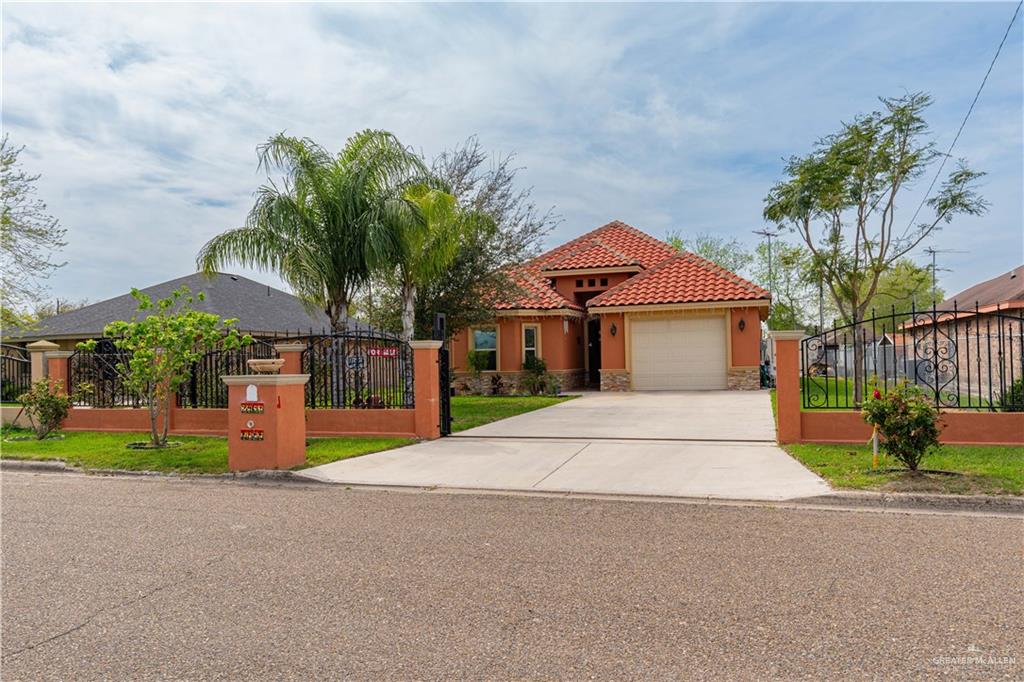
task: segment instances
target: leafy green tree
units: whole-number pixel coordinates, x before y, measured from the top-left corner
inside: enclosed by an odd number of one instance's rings
[[[962,160],[927,202],[930,216],[919,223],[896,217],[900,193],[912,185],[943,155],[934,148],[923,113],[932,101],[927,94],[916,93],[897,98],[882,99],[882,109],[857,118],[843,125],[840,131],[819,141],[809,155],[790,158],[785,170],[786,178],[774,186],[765,198],[764,218],[794,231],[803,239],[841,316],[859,325],[877,292],[879,281],[883,274],[942,225],[951,223],[957,215],[981,215],[988,206],[975,188],[983,174],[971,170]],[[863,389],[861,371],[854,371],[854,401],[861,403]],[[864,349],[855,343],[854,367],[862,367]]]
[[[217,349],[232,350],[253,342],[249,335],[240,335],[234,327],[237,321],[193,309],[193,297],[187,287],[180,287],[169,297],[156,302],[136,288],[131,293],[138,303],[137,312],[131,321],[116,321],[105,325],[104,335],[113,339],[116,347],[131,354],[127,361],[118,363],[116,367],[126,387],[140,397],[148,406],[151,429],[150,437],[152,447],[166,447],[168,437],[170,402],[176,392],[190,378],[191,368],[205,353]],[[96,340],[78,343],[80,349],[95,350]],[[205,297],[200,291],[195,298],[202,301]]]
[[[919,266],[909,259],[901,259],[881,274],[871,305],[878,314],[889,314],[895,311],[895,320],[897,324],[908,318],[913,307],[919,310],[928,308],[933,304],[943,300],[945,294],[940,287],[933,292],[930,268]]]
[[[3,274],[0,289],[0,315],[5,326],[22,324],[25,320],[24,310],[44,292],[43,282],[65,264],[53,261],[53,253],[63,248],[66,230],[59,225],[59,221],[48,213],[46,204],[35,196],[36,182],[40,176],[27,173],[20,164],[19,157],[24,148],[11,146],[8,136],[4,135],[0,143],[0,196],[3,200],[0,215],[0,270]]]
[[[334,331],[345,330],[352,296],[371,278],[375,266],[396,249],[394,232],[386,224],[389,198],[412,175],[424,176],[427,170],[419,157],[386,131],[366,130],[351,137],[339,154],[333,155],[309,139],[277,134],[258,148],[258,168],[268,173],[267,182],[257,190],[256,200],[243,227],[226,231],[209,241],[198,254],[198,268],[209,273],[230,262],[276,271],[309,306],[324,310]],[[285,174],[279,184],[269,177],[274,170]]]
[[[509,276],[507,266],[524,262],[540,252],[543,239],[560,219],[550,210],[540,211],[532,200],[529,188],[518,188],[515,155],[493,158],[486,153],[476,138],[472,137],[463,144],[438,156],[431,165],[430,178],[455,198],[459,223],[456,254],[440,273],[419,283],[414,308],[414,326],[417,334],[429,336],[435,312],[445,312],[449,329],[453,331],[492,320],[498,303],[515,295],[516,286]],[[394,276],[379,276],[359,299],[358,309],[374,326],[395,331],[402,330],[402,295]]]
[[[698,233],[691,239],[685,239],[679,231],[671,231],[666,238],[666,242],[678,250],[691,252],[708,260],[736,274],[744,274],[753,261],[753,256],[740,241],[706,233]]]
[[[759,244],[756,251],[752,275],[754,281],[772,292],[773,298],[771,312],[767,322],[769,329],[810,329],[819,323],[819,292],[817,279],[810,253],[805,247],[776,239],[772,245],[772,260],[770,269],[768,262],[768,248],[766,243]]]

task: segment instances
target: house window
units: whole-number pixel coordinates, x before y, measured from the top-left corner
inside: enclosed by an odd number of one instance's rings
[[[588,287],[594,287],[596,283],[595,280],[596,279],[590,278],[592,279],[588,279]]]
[[[484,354],[483,371],[493,371],[497,369],[497,329],[492,327],[486,327],[473,329],[471,334],[472,350],[477,353]]]
[[[537,325],[523,325],[523,340],[522,344],[523,348],[523,363],[527,362],[530,358],[536,358],[540,356],[540,327]]]
[[[608,279],[606,278],[601,278],[600,281],[600,285],[603,286],[607,286],[608,282]]]
[[[583,280],[581,279],[577,279],[576,282],[576,287],[581,288],[579,287],[583,287]]]

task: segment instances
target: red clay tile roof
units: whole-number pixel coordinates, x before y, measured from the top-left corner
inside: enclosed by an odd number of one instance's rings
[[[652,268],[678,252],[671,246],[623,222],[617,220],[606,224],[537,257],[528,264],[538,270],[544,270],[574,253],[582,256],[582,251],[591,251],[591,247],[599,245],[629,261],[627,265],[635,263],[646,269]],[[600,255],[605,252],[599,248],[590,253],[596,260],[573,259],[573,268],[614,267],[600,264],[605,259]]]
[[[510,272],[510,276],[519,290],[510,300],[502,301],[494,306],[499,310],[513,310],[517,309],[544,310],[567,308],[575,310],[582,310],[581,306],[574,303],[565,298],[554,289],[546,278],[542,277],[540,273],[527,267],[521,267]]]
[[[706,302],[769,299],[768,291],[692,253],[680,253],[654,268],[638,274],[587,302],[588,308],[618,306]]]
[[[544,270],[557,271],[572,270],[594,268],[603,268],[637,266],[637,261],[609,247],[598,239],[593,239],[580,248],[567,254],[563,257],[548,263],[544,266]]]

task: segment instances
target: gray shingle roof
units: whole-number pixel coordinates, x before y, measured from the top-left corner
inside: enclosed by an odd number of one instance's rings
[[[166,298],[176,289],[186,285],[193,294],[204,292],[205,301],[194,301],[193,308],[226,317],[238,318],[237,329],[248,332],[291,333],[301,330],[307,332],[312,327],[317,333],[323,328],[329,328],[329,320],[323,312],[307,310],[300,299],[288,293],[237,275],[218,273],[210,277],[197,273],[141,289],[154,300]],[[105,324],[117,320],[128,320],[136,313],[137,303],[128,293],[120,296],[46,318],[31,330],[4,330],[5,340],[28,341],[40,339],[78,338],[101,337]],[[365,324],[350,319],[349,329],[368,329]]]

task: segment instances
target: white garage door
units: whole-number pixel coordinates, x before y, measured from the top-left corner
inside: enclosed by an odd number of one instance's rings
[[[656,318],[631,320],[631,347],[632,381],[634,390],[705,390],[726,388],[726,326],[723,316],[690,318]]]

